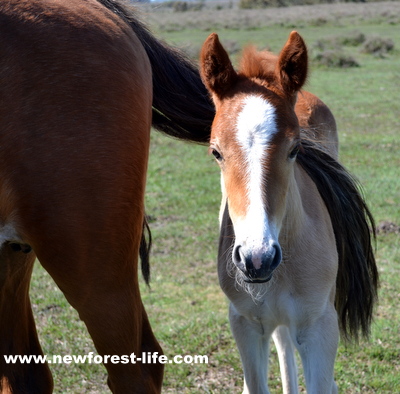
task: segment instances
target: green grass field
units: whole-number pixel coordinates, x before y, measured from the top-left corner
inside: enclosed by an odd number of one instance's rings
[[[151,220],[153,239],[151,290],[142,284],[142,296],[155,333],[167,355],[186,354],[203,354],[209,357],[209,365],[166,365],[163,392],[170,393],[240,393],[242,388],[242,373],[239,357],[229,327],[227,316],[227,302],[218,285],[216,262],[218,235],[218,215],[220,195],[219,170],[207,153],[207,147],[182,143],[153,132],[149,167],[146,208]],[[368,36],[375,35],[393,40],[395,49],[381,57],[363,53],[361,45],[354,47],[340,45],[340,50],[355,57],[360,66],[355,68],[330,68],[313,61],[307,88],[327,103],[336,117],[340,136],[340,161],[355,174],[363,184],[366,198],[378,224],[388,222],[400,226],[400,96],[400,38],[399,19],[394,21],[392,14],[365,15],[368,4],[359,4],[354,14],[335,21],[322,14],[316,14],[312,21],[298,20],[290,14],[290,22],[271,23],[273,10],[257,11],[269,16],[266,25],[244,30],[217,28],[221,39],[235,41],[239,47],[249,42],[279,51],[291,30],[296,29],[305,39],[314,57],[317,40],[349,36],[355,30]],[[369,342],[362,341],[358,346],[339,346],[335,373],[340,393],[395,393],[400,391],[400,234],[379,232],[377,243],[377,260],[381,277],[380,299]],[[32,300],[44,354],[82,354],[95,350],[84,326],[40,264],[36,264],[31,289]],[[56,393],[107,393],[105,370],[101,365],[52,365]],[[154,29],[168,42],[183,46],[192,45],[197,49],[214,27],[173,31],[157,30],[157,20],[163,20],[162,12],[149,16]],[[276,353],[272,346],[270,368],[270,393],[282,392]],[[304,393],[304,381],[299,379]]]

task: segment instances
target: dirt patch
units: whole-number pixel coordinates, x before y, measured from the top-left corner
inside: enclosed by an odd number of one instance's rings
[[[196,382],[198,391],[201,392],[211,393],[223,389],[223,392],[238,393],[242,391],[242,385],[237,387],[233,378],[237,374],[233,368],[226,367],[220,368],[209,368],[207,371],[196,378]]]
[[[392,222],[386,221],[382,221],[376,226],[376,230],[377,234],[389,234],[391,233],[400,234],[400,226],[399,226]]]

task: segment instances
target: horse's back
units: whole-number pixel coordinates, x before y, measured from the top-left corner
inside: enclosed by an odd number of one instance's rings
[[[306,91],[301,91],[298,95],[295,110],[301,128],[308,138],[320,143],[325,147],[334,158],[338,158],[339,143],[335,118],[327,105],[315,95]]]

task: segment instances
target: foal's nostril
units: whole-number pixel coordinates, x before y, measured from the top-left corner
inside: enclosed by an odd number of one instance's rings
[[[241,270],[242,272],[246,273],[246,259],[243,253],[242,247],[239,245],[238,245],[234,247],[234,248],[232,256],[233,261],[237,268]]]
[[[279,244],[275,243],[272,246],[274,250],[274,255],[272,259],[271,268],[273,270],[279,265],[282,259],[282,252]]]
[[[236,265],[240,264],[242,262],[242,258],[240,252],[241,247],[242,246],[238,245],[234,247],[233,254],[233,260]]]

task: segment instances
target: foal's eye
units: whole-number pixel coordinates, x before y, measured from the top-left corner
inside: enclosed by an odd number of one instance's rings
[[[294,160],[297,156],[297,155],[299,152],[300,148],[300,144],[298,143],[292,150],[289,155],[289,159]]]
[[[217,161],[222,161],[222,159],[223,159],[221,155],[216,149],[212,149],[211,152],[213,156],[214,156]]]

